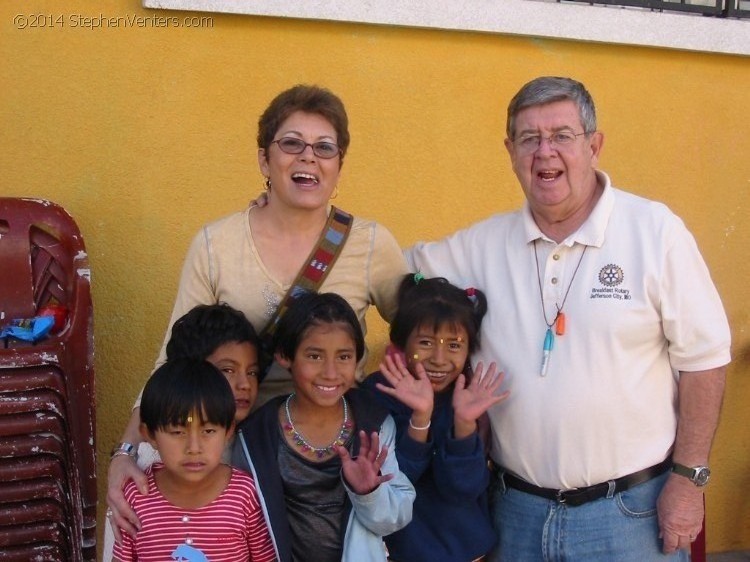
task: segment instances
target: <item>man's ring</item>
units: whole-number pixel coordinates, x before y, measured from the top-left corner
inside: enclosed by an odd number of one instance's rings
[[[105,515],[107,518],[111,518],[113,514],[113,512],[111,508],[108,508],[105,513]]]

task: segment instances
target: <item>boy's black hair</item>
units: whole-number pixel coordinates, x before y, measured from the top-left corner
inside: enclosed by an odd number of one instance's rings
[[[227,429],[231,427],[234,421],[236,406],[231,387],[222,373],[208,361],[185,358],[168,361],[155,370],[144,387],[140,407],[141,420],[152,434],[158,430],[171,425],[186,425],[188,416],[197,414],[202,422],[216,424]]]
[[[487,302],[484,293],[477,289],[460,289],[443,278],[425,278],[420,274],[407,274],[401,282],[398,294],[398,309],[390,327],[390,340],[403,350],[410,335],[419,326],[432,325],[436,331],[443,324],[463,326],[467,333],[470,354],[480,347],[479,334],[481,322],[487,310]]]
[[[204,360],[212,354],[218,347],[230,342],[248,343],[258,350],[258,360],[261,361],[260,340],[255,330],[243,313],[224,303],[207,305],[198,305],[174,322],[166,349],[167,360],[185,358]],[[259,365],[259,369],[262,373],[265,365]]]
[[[356,356],[357,361],[361,360],[364,354],[365,345],[363,332],[356,314],[347,301],[337,294],[333,293],[304,293],[296,298],[280,320],[273,337],[273,349],[282,356],[288,359],[293,359],[302,340],[311,327],[326,324],[344,324],[355,342]]]

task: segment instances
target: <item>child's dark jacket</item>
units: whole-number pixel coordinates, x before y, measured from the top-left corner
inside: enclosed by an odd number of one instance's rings
[[[388,446],[388,453],[381,470],[385,474],[393,474],[394,478],[365,495],[357,495],[344,483],[351,509],[344,534],[342,562],[385,562],[386,558],[381,537],[402,528],[412,518],[412,504],[415,492],[409,480],[399,468],[393,451],[395,440],[395,426],[392,417],[368,395],[353,388],[345,394],[355,421],[354,442],[349,452],[355,457],[359,449],[359,430],[379,433],[382,446]],[[239,426],[232,453],[232,466],[246,470],[254,476],[259,497],[279,562],[292,562],[291,533],[287,519],[283,487],[278,462],[279,432],[278,411],[286,397],[276,397],[256,411]]]
[[[374,373],[363,382],[362,388],[388,409],[397,424],[396,451],[399,466],[411,481],[417,491],[412,521],[404,528],[385,538],[392,560],[399,562],[468,562],[487,553],[495,545],[496,535],[492,527],[487,502],[487,490],[490,475],[487,465],[484,445],[477,433],[459,441],[452,436],[453,421],[452,391],[436,394],[429,437],[427,443],[419,443],[409,437],[408,431],[411,409],[375,388],[377,382],[389,386],[381,373]]]

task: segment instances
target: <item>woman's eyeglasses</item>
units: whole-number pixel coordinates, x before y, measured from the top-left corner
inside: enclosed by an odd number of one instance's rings
[[[341,150],[337,144],[326,141],[320,141],[313,143],[307,143],[300,139],[292,137],[283,137],[273,141],[269,144],[277,144],[282,151],[286,153],[295,155],[304,152],[307,147],[310,146],[315,156],[324,159],[331,159],[341,154]]]

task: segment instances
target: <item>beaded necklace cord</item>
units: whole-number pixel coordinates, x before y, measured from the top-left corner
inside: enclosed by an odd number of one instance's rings
[[[307,440],[295,427],[291,415],[290,408],[290,404],[296,393],[292,393],[285,401],[284,410],[285,408],[286,421],[283,425],[283,429],[291,436],[294,443],[303,453],[315,455],[319,459],[334,453],[336,446],[343,446],[351,436],[353,424],[348,415],[348,403],[342,395],[343,413],[343,421],[336,437],[330,444],[324,447],[316,447],[307,441]]]
[[[565,322],[566,318],[563,309],[569,293],[584,256],[588,247],[585,244],[562,300],[560,304],[555,303],[556,309],[556,313],[551,322],[548,321],[545,307],[537,249],[537,239],[535,239],[533,245],[542,312],[547,329],[545,335],[543,346],[543,356],[540,375],[546,376],[549,365],[549,360],[554,343],[555,334],[561,337],[565,332]],[[555,324],[555,331],[553,334],[552,327]]]

